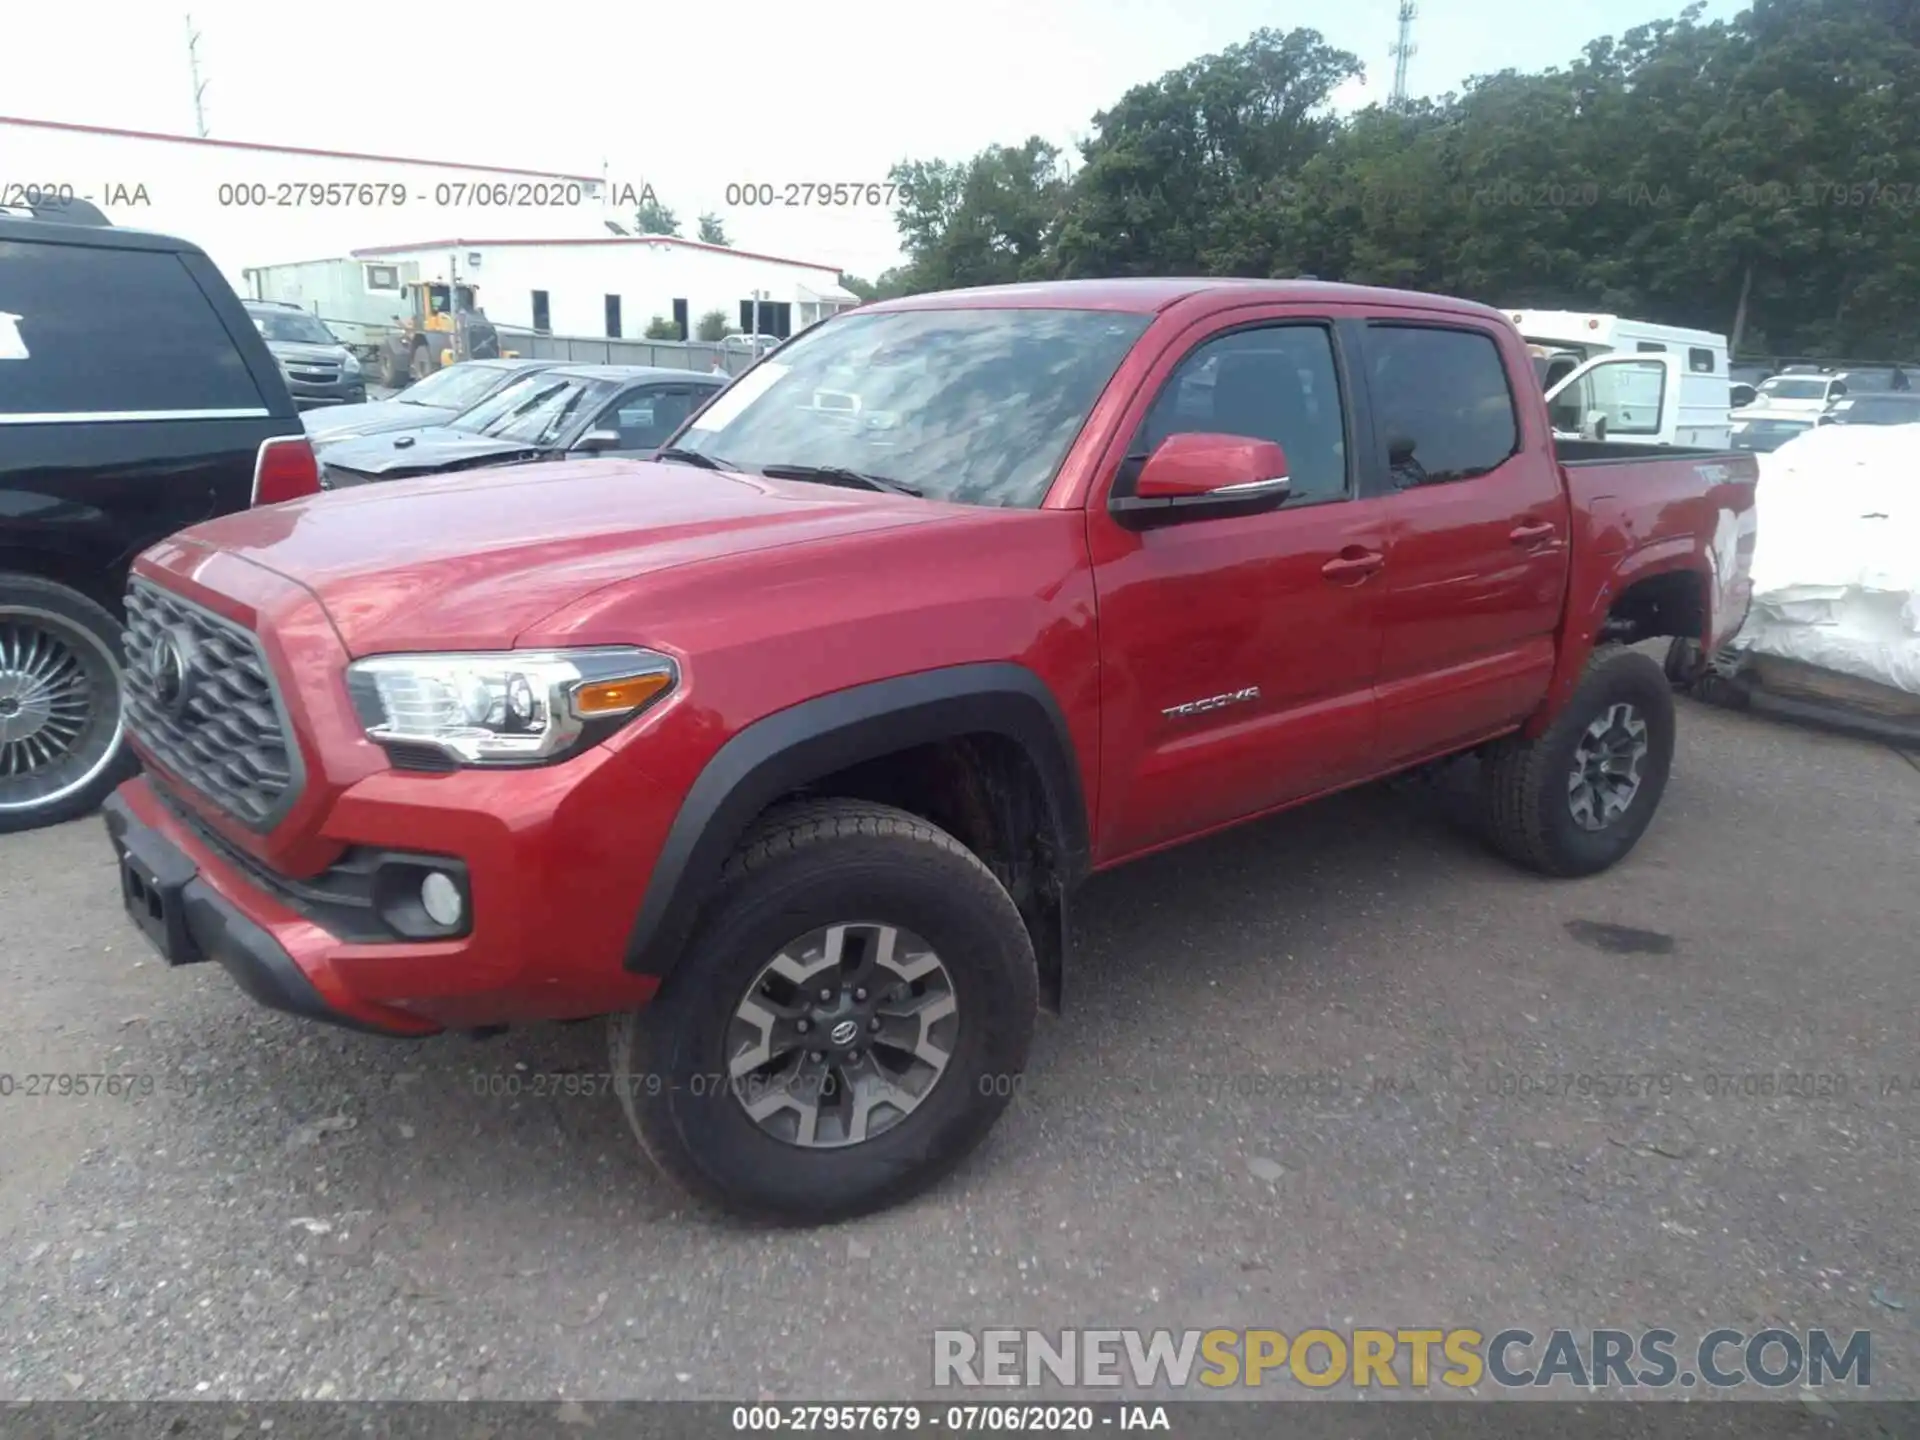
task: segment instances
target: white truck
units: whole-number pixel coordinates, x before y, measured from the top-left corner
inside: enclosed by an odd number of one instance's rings
[[[1578,372],[1594,375],[1578,407],[1583,424],[1596,412],[1605,417],[1604,430],[1613,438],[1644,443],[1723,449],[1730,444],[1734,391],[1730,380],[1727,338],[1714,333],[1586,312],[1511,310],[1506,313],[1534,352],[1537,371],[1552,403],[1556,391],[1570,404],[1574,401],[1565,384]],[[1600,358],[1644,363],[1592,371],[1585,368]]]
[[[376,263],[346,258],[254,267],[243,271],[249,298],[297,304],[322,320],[347,345],[363,354],[363,359],[376,359],[387,333],[410,306],[407,285],[420,279],[418,261]]]

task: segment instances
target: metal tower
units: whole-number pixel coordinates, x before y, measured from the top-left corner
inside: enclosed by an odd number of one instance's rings
[[[193,104],[198,137],[206,138],[208,134],[203,103],[203,96],[208,84],[200,79],[197,48],[200,37],[193,25],[190,13],[186,18],[187,23],[190,72],[193,88]]]
[[[1417,15],[1417,5],[1411,0],[1402,0],[1398,12],[1398,39],[1390,49],[1395,61],[1394,78],[1389,104],[1396,108],[1403,106],[1407,98],[1406,88],[1408,61],[1418,48],[1411,40],[1412,24]]]

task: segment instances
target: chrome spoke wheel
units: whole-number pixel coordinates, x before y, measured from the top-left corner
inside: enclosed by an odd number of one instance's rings
[[[728,1083],[735,1098],[762,1132],[801,1148],[836,1148],[860,1143],[889,1131],[917,1109],[946,1072],[958,1036],[959,1016],[953,983],[944,964],[925,941],[905,929],[874,923],[847,923],[818,928],[785,947],[762,968],[732,1016],[727,1041]]]
[[[1648,726],[1632,704],[1618,701],[1586,727],[1576,747],[1568,783],[1568,802],[1574,821],[1587,831],[1601,831],[1628,811],[1642,784],[1641,767],[1649,752]]]
[[[0,812],[29,810],[52,804],[89,783],[112,759],[121,739],[117,662],[100,639],[79,625],[48,611],[11,607],[0,609]]]

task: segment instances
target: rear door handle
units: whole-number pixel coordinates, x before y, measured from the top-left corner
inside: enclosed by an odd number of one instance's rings
[[[1322,565],[1322,574],[1333,581],[1361,581],[1384,565],[1386,556],[1381,552],[1365,550],[1357,546],[1352,546],[1342,551],[1340,555]]]
[[[1557,528],[1550,522],[1529,522],[1515,527],[1510,533],[1510,539],[1515,545],[1531,544],[1554,537]]]

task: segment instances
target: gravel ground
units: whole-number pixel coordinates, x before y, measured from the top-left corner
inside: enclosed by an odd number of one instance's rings
[[[1876,1395],[1920,1395],[1914,935],[1920,931],[1920,764],[1883,748],[1687,704],[1665,811],[1629,862],[1587,882],[1550,883],[1510,871],[1464,835],[1445,791],[1380,786],[1141,863],[1089,887],[1066,1020],[1043,1022],[1026,1093],[964,1170],[927,1198],[861,1223],[803,1233],[753,1230],[693,1209],[642,1162],[613,1099],[504,1096],[513,1076],[605,1069],[599,1024],[398,1043],[307,1025],[254,1008],[214,965],[168,972],[123,918],[99,821],[0,839],[0,1074],[15,1077],[0,1119],[0,1399],[876,1397],[928,1394],[934,1327],[1441,1325],[1759,1330],[1767,1324],[1873,1330]],[[27,1075],[116,1072],[148,1094],[26,1096]],[[1547,1094],[1580,1075],[1665,1075],[1639,1095]]]

